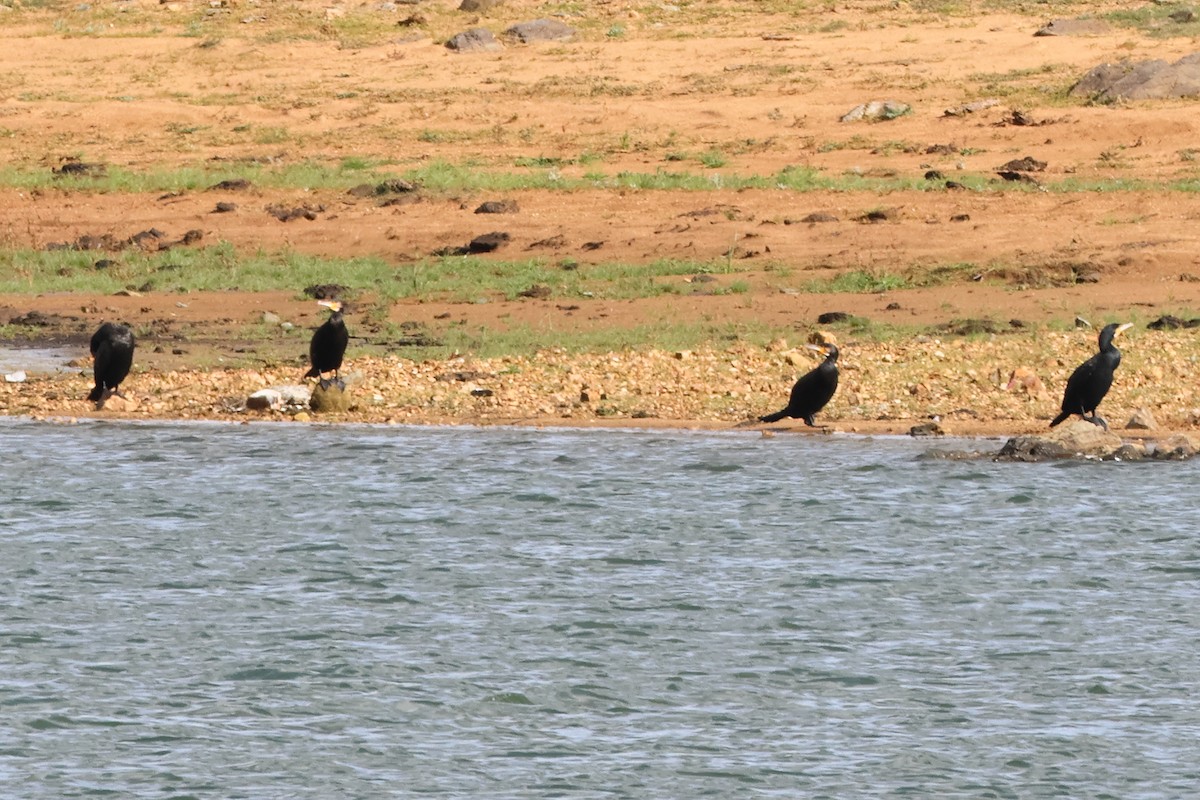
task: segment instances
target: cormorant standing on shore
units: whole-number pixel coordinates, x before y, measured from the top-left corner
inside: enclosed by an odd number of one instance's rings
[[[120,384],[127,376],[131,368],[135,346],[134,336],[127,326],[106,322],[96,331],[90,341],[90,350],[94,360],[94,387],[88,395],[88,400],[95,402],[102,407],[105,401],[114,394],[123,397],[118,390]]]
[[[792,389],[787,407],[778,412],[760,417],[760,421],[769,423],[778,421],[786,417],[802,419],[806,425],[816,427],[812,416],[825,407],[836,391],[839,374],[837,363],[839,352],[837,346],[831,343],[820,345],[806,345],[809,349],[822,353],[825,357],[821,364],[797,380]]]
[[[1114,338],[1128,328],[1132,327],[1133,323],[1112,323],[1105,326],[1099,334],[1099,352],[1075,369],[1066,385],[1060,413],[1049,425],[1053,428],[1073,414],[1079,414],[1083,419],[1109,430],[1106,421],[1094,412],[1111,387],[1115,370],[1121,362],[1121,353],[1113,343]]]
[[[310,343],[311,369],[303,376],[307,378],[315,377],[319,379],[319,385],[323,388],[327,388],[331,382],[322,377],[324,373],[332,372],[339,387],[345,388],[337,374],[342,364],[349,337],[342,316],[342,303],[335,300],[319,300],[317,304],[329,308],[334,312],[314,333]]]

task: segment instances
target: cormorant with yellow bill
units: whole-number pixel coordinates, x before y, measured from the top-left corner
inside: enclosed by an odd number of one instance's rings
[[[1102,427],[1107,431],[1108,426],[1105,420],[1096,414],[1096,409],[1111,387],[1115,370],[1121,362],[1121,353],[1113,343],[1113,339],[1134,323],[1112,323],[1105,326],[1099,334],[1099,352],[1075,369],[1066,385],[1060,413],[1049,425],[1054,427],[1072,415],[1077,413],[1085,420]]]
[[[760,421],[769,423],[778,421],[786,417],[801,419],[809,426],[816,427],[812,416],[825,407],[835,393],[838,383],[839,374],[837,363],[839,351],[836,345],[828,342],[821,345],[806,345],[809,349],[822,353],[825,357],[821,364],[798,379],[792,388],[788,405],[780,411],[760,417]]]
[[[332,372],[338,387],[345,387],[337,373],[342,364],[349,337],[342,316],[342,303],[335,300],[319,300],[318,305],[329,308],[334,312],[314,333],[310,343],[310,351],[311,369],[303,376],[306,378],[317,377],[321,388],[327,388],[331,382],[324,378],[322,374]]]

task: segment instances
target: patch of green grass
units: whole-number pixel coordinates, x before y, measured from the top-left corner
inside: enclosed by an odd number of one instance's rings
[[[1149,36],[1160,38],[1200,36],[1200,14],[1196,14],[1196,9],[1185,3],[1148,3],[1134,8],[1125,8],[1109,12],[1101,17],[1115,25],[1135,29]],[[1187,19],[1184,15],[1189,11],[1193,11],[1193,19]]]
[[[805,286],[805,291],[812,293],[875,293],[897,289],[909,288],[910,284],[907,279],[900,275],[872,270],[849,270],[827,280],[810,280]]]
[[[223,242],[207,248],[176,248],[149,254],[133,248],[117,252],[68,250],[0,250],[0,293],[82,292],[108,294],[123,290],[174,292],[236,290],[251,291],[289,290],[298,292],[308,285],[335,282],[383,301],[405,298],[465,302],[522,298],[522,294],[536,287],[554,298],[633,299],[683,291],[684,285],[672,277],[721,271],[721,262],[664,259],[643,264],[612,262],[581,266],[538,259],[502,261],[473,256],[453,256],[425,259],[409,264],[395,264],[379,258],[336,259],[296,253],[238,253],[232,245]],[[101,269],[95,266],[99,260],[112,262]],[[722,290],[732,293],[740,290],[732,285]]]

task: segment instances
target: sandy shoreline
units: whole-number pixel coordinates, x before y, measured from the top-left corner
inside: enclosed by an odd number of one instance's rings
[[[724,349],[671,352],[652,349],[587,355],[545,351],[529,356],[413,361],[393,356],[350,357],[346,367],[348,412],[320,413],[301,407],[259,411],[245,408],[246,397],[261,388],[299,384],[300,368],[292,365],[247,369],[134,369],[124,388],[131,404],[115,399],[102,411],[84,399],[91,384],[88,366],[55,376],[31,375],[26,382],[0,384],[0,413],[39,419],[215,420],[416,425],[518,426],[532,428],[686,429],[708,431],[761,431],[763,435],[825,435],[795,419],[767,425],[754,420],[782,406],[793,381],[817,362],[799,343],[780,340],[764,348],[740,343]],[[1090,331],[971,338],[845,343],[839,392],[816,420],[833,434],[908,435],[913,428],[935,422],[944,436],[997,438],[1045,431],[1059,404],[1066,376],[1096,348]],[[1200,359],[1200,347],[1187,332],[1143,331],[1124,342],[1126,354],[1115,383],[1100,410],[1115,432],[1128,439],[1154,439],[1198,429],[1200,399],[1185,370]],[[1153,429],[1128,429],[1127,422],[1139,409],[1156,420]],[[1020,367],[1037,378],[1031,385],[1011,385],[1010,376]]]

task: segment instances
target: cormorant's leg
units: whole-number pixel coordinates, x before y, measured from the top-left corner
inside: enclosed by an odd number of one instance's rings
[[[1095,414],[1091,416],[1085,416],[1081,417],[1085,420],[1103,428],[1107,432],[1109,429],[1106,421],[1102,418]]]
[[[806,425],[810,427],[816,427],[814,420],[812,415],[808,415],[802,418]]]

